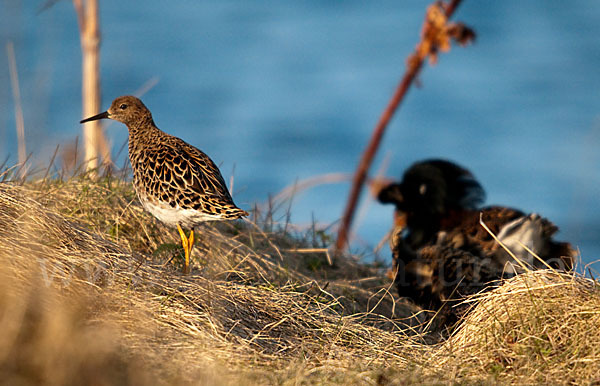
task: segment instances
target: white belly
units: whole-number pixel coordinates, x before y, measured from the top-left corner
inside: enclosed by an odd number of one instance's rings
[[[159,220],[165,224],[175,226],[179,223],[182,227],[191,228],[202,222],[209,221],[220,220],[221,216],[202,213],[201,211],[192,209],[185,209],[178,207],[171,207],[170,205],[160,202],[153,202],[145,200],[141,200],[144,208],[154,215]]]

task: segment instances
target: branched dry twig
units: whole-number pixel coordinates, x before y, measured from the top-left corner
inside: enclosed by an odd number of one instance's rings
[[[341,251],[347,244],[349,231],[359,197],[369,169],[374,158],[386,128],[395,112],[405,96],[411,85],[415,81],[426,58],[430,57],[431,62],[435,63],[438,51],[448,51],[450,38],[456,38],[460,44],[464,44],[474,38],[474,32],[470,29],[461,24],[450,24],[446,21],[451,17],[461,0],[453,0],[448,4],[437,2],[428,8],[423,28],[421,40],[414,53],[410,55],[407,61],[408,65],[402,80],[375,127],[369,143],[363,154],[355,173],[349,197],[341,222],[336,243],[336,250]]]

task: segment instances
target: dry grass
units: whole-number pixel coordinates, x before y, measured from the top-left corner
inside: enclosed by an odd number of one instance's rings
[[[326,234],[314,230],[290,235],[288,224],[278,224],[273,214],[255,214],[256,221],[208,225],[201,229],[193,274],[183,277],[179,272],[180,254],[176,231],[164,227],[139,207],[129,183],[109,178],[94,183],[84,176],[64,182],[54,180],[20,185],[0,182],[0,319],[0,384],[100,384],[384,384],[473,382],[577,383],[597,381],[600,368],[600,294],[596,283],[573,275],[539,272],[520,276],[473,302],[476,308],[448,340],[429,345],[436,335],[423,333],[424,315],[411,304],[393,299],[389,283],[378,268],[362,264],[352,257],[338,257],[330,267],[324,254],[304,254],[290,251],[300,248],[320,247],[329,242]]]
[[[479,298],[476,307],[467,317],[462,326],[445,344],[445,349],[438,353],[438,359],[441,366],[452,364],[457,376],[471,378],[476,374],[487,373],[504,382],[550,384],[555,383],[578,384],[590,382],[600,383],[600,283],[570,274],[560,273],[547,270],[527,273],[512,279],[496,290]]]

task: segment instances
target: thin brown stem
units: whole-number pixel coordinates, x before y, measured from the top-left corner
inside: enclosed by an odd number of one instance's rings
[[[340,251],[347,245],[349,229],[352,223],[358,200],[368,172],[385,131],[393,115],[404,98],[410,87],[422,68],[425,57],[413,53],[409,59],[409,65],[403,77],[394,94],[381,116],[373,131],[371,138],[363,154],[355,173],[349,198],[341,221],[336,244],[337,251]],[[445,8],[445,16],[449,19],[462,0],[453,0]],[[417,47],[416,52],[420,52],[420,48],[424,43],[423,39]]]
[[[6,44],[7,53],[9,64],[10,76],[14,103],[16,128],[18,143],[18,161],[22,168],[23,173],[25,173],[27,168],[25,166],[27,154],[26,155],[25,133],[23,112],[22,108],[20,90],[18,73],[17,69],[16,58],[12,41],[11,41]]]

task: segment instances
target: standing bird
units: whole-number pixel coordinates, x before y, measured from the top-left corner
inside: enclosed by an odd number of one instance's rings
[[[133,96],[122,96],[115,99],[107,111],[83,120],[79,123],[108,118],[124,123],[129,130],[129,155],[134,177],[133,183],[137,194],[144,208],[167,225],[176,225],[180,235],[185,255],[184,273],[189,273],[189,262],[194,240],[194,227],[204,221],[237,219],[249,214],[235,205],[218,168],[212,160],[202,151],[180,139],[158,129],[153,120],[151,113],[141,100]],[[181,227],[191,228],[189,239],[185,234]]]
[[[446,308],[447,322],[456,320],[460,311],[454,307],[464,296],[476,293],[487,287],[489,283],[520,272],[524,266],[532,269],[548,267],[564,270],[572,270],[575,253],[568,243],[554,241],[552,237],[559,229],[550,221],[535,214],[527,214],[515,209],[497,206],[481,207],[485,199],[485,192],[481,185],[467,169],[449,161],[433,159],[414,163],[404,174],[401,182],[378,186],[377,197],[380,202],[395,204],[395,225],[390,242],[394,259],[395,281],[400,296],[408,297],[424,308],[437,309],[449,303]],[[480,224],[480,219],[514,255],[520,262],[515,260]],[[539,259],[531,255],[523,245],[536,254]]]

